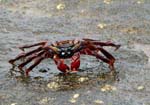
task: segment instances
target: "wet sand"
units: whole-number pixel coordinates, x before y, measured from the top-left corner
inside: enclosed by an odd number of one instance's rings
[[[21,0],[0,0],[0,105],[73,105],[71,104],[78,105],[150,105],[150,57],[149,53],[150,43],[150,0],[82,0],[69,0],[71,1],[63,0]],[[82,37],[97,39],[103,41],[109,41],[109,40],[122,45],[120,49],[116,51],[111,47],[105,48],[114,55],[116,59],[115,68],[118,73],[115,75],[111,75],[108,67],[109,66],[93,57],[85,56],[81,56],[81,71],[77,73],[65,76],[58,71],[54,62],[50,59],[46,59],[31,72],[30,73],[30,78],[24,78],[18,73],[11,70],[11,66],[8,62],[8,60],[14,57],[21,52],[17,47],[21,45],[35,43],[44,40],[52,41],[55,40],[74,38],[84,38]],[[19,70],[16,67],[15,70]]]

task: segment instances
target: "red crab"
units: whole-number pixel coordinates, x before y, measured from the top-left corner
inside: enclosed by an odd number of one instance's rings
[[[121,45],[117,45],[109,41],[107,42],[102,42],[98,40],[90,39],[84,39],[86,38],[79,40],[74,39],[72,40],[57,41],[54,43],[49,44],[48,41],[41,42],[29,45],[24,45],[26,46],[18,47],[24,52],[20,54],[15,58],[8,61],[13,65],[14,65],[15,61],[19,60],[23,58],[27,58],[26,59],[23,63],[19,64],[18,68],[21,70],[22,70],[24,66],[33,61],[35,62],[30,66],[30,67],[25,70],[25,75],[27,75],[28,77],[29,72],[43,60],[47,58],[49,58],[53,59],[59,70],[64,73],[73,72],[77,72],[80,65],[80,56],[81,54],[94,56],[98,59],[99,59],[108,64],[109,64],[109,68],[113,71],[115,71],[114,66],[115,58],[108,52],[102,47],[107,46],[111,46],[116,48],[116,51],[120,46]],[[69,66],[64,63],[64,60],[70,58],[71,58],[71,65]],[[35,47],[36,46],[38,47],[28,52],[25,52],[24,49],[27,48]],[[99,53],[101,52],[104,56],[103,56]]]

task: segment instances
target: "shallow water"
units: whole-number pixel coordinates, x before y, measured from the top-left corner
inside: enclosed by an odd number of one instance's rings
[[[125,0],[127,1],[115,0],[106,1],[98,0],[70,0],[72,1],[58,0],[53,1],[47,0],[44,1],[40,0],[25,0],[21,1],[17,0],[1,0],[0,3],[0,76],[0,105],[63,105],[69,105],[73,104],[78,105],[93,105],[97,104],[112,105],[150,105],[150,62],[149,64],[150,57],[149,53],[150,39],[149,31],[150,23],[150,8],[149,10],[150,0]],[[116,51],[112,48],[105,48],[115,56],[116,60],[115,66],[117,73],[113,76],[109,71],[108,65],[104,64],[93,57],[85,56],[81,57],[81,62],[80,72],[67,75],[67,76],[60,73],[51,59],[46,59],[31,72],[28,78],[22,76],[17,72],[11,70],[11,66],[8,62],[8,60],[14,57],[21,52],[17,47],[21,45],[35,43],[44,40],[54,41],[55,40],[77,38],[82,38],[85,37],[97,39],[104,41],[110,40],[114,42],[122,45],[120,49]],[[19,70],[16,67],[15,70]]]

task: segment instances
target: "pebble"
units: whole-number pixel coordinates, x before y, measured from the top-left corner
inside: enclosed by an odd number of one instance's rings
[[[52,83],[48,83],[47,86],[48,88],[53,89],[58,89],[59,85],[59,84],[55,82],[50,82]]]
[[[77,80],[80,82],[83,82],[88,80],[90,78],[86,77],[81,77]]]
[[[107,25],[105,23],[101,23],[96,26],[101,29],[102,29],[106,27]]]
[[[95,100],[94,103],[99,104],[104,104],[104,102],[100,100]]]
[[[55,7],[59,10],[63,10],[65,8],[65,4],[59,4]]]
[[[144,88],[144,86],[139,86],[138,85],[137,90],[143,90]]]
[[[17,105],[17,103],[11,103],[11,105]]]
[[[102,93],[103,92],[108,91],[116,91],[117,89],[117,88],[108,84],[107,84],[105,85],[101,88]]]
[[[111,0],[104,0],[103,2],[106,4],[109,4],[113,1]]]
[[[72,98],[69,100],[69,102],[74,103],[76,103],[76,99]]]
[[[74,93],[73,98],[77,98],[81,95],[79,94],[75,94]]]
[[[48,99],[49,101],[48,97],[45,97],[41,100],[40,101],[41,104],[45,104],[48,103]]]

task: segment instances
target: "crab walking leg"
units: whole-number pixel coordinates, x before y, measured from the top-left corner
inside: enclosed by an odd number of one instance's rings
[[[32,65],[27,69],[26,70],[25,74],[26,72],[26,76],[28,76],[30,71],[36,66],[44,59],[46,58],[43,56],[40,57],[38,57],[33,65]]]
[[[117,48],[114,50],[116,50],[122,45],[117,45],[109,41],[107,42],[103,42],[96,40],[85,38],[82,40],[89,41],[95,45],[106,46],[111,46]]]
[[[32,55],[34,56],[28,58],[25,62],[21,63],[18,67],[21,71],[22,69],[22,68],[33,60],[38,57],[42,55],[43,53],[44,55],[44,51],[40,52],[40,53],[36,55]]]
[[[94,56],[99,59],[108,64],[109,64],[110,69],[113,71],[115,71],[114,66],[115,59],[112,55],[102,48],[103,49],[98,49],[107,57],[105,58],[102,56],[96,51],[91,51],[90,49],[86,49],[82,51],[81,50],[81,54],[91,55]]]
[[[97,40],[85,38],[83,38],[84,41],[99,41]]]
[[[106,57],[108,61],[105,63],[108,63],[111,70],[114,71],[115,71],[114,65],[115,59],[111,54],[104,49],[100,47],[97,48],[106,56]],[[99,58],[99,55],[96,56]],[[102,58],[101,56],[100,58]]]
[[[78,69],[80,66],[80,53],[76,53],[72,56],[71,61],[71,68],[72,72],[74,72],[78,71]]]
[[[106,46],[111,46],[117,48],[114,50],[120,49],[118,48],[122,45],[117,45],[109,41],[107,42],[93,41],[95,42],[91,42],[95,45]]]
[[[40,45],[45,46],[47,42],[45,41],[43,42],[37,43],[30,45],[26,45],[19,47],[20,49],[24,51],[25,48],[28,48],[38,46]]]
[[[69,72],[69,67],[65,64],[64,63],[64,59],[61,59],[59,58],[55,55],[53,59],[54,59],[55,63],[56,64],[58,69],[62,72],[67,73],[65,72]]]
[[[36,53],[42,50],[42,48],[40,47],[36,49],[28,52],[26,53],[24,53],[24,52],[20,54],[20,55],[13,59],[9,60],[9,63],[13,64],[16,60],[20,60],[19,59],[30,55],[34,53]]]

